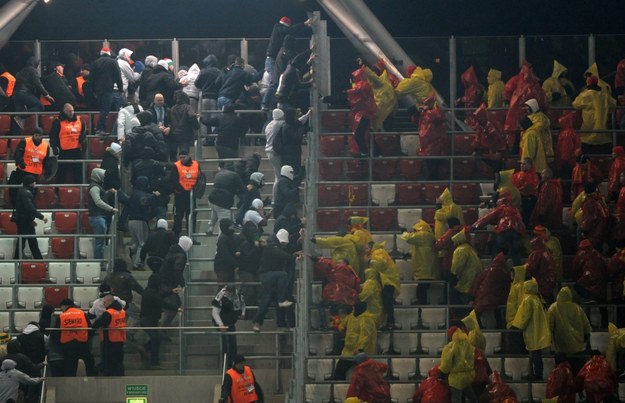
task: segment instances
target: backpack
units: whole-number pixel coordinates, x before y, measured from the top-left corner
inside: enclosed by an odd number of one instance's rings
[[[284,142],[285,143],[283,131],[284,125],[282,125],[278,131],[274,136],[272,146],[275,153],[281,154],[284,152],[285,146]]]

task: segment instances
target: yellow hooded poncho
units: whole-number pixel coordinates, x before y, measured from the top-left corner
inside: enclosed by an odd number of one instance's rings
[[[593,75],[598,78],[598,86],[603,90],[601,91],[607,94],[611,94],[611,87],[608,83],[601,79],[601,77],[599,73],[597,64],[596,62],[589,66],[588,69],[585,71],[584,76],[586,79],[588,75]]]
[[[527,351],[536,351],[551,346],[551,335],[547,318],[538,290],[538,284],[534,278],[524,282],[524,291],[525,295],[512,322],[512,326],[523,331],[523,336]]]
[[[367,355],[372,355],[376,354],[377,340],[377,326],[372,317],[365,312],[356,317],[353,313],[347,315],[345,323],[346,325],[345,344],[341,354],[343,356],[353,357],[360,350],[364,351]]]
[[[437,240],[444,235],[448,228],[447,219],[455,217],[459,220],[461,225],[464,225],[464,215],[461,207],[454,203],[452,196],[448,188],[446,188],[438,198],[437,202],[440,201],[441,207],[435,211],[434,219],[435,219],[434,235]]]
[[[541,172],[548,167],[547,162],[547,155],[545,151],[542,135],[537,125],[533,124],[531,127],[521,132],[520,144],[519,146],[521,150],[521,159],[528,158],[532,160],[537,172]],[[553,148],[552,150],[552,156],[553,154]]]
[[[532,123],[532,127],[536,127],[536,128],[540,134],[540,137],[542,141],[543,147],[544,152],[547,158],[554,158],[553,142],[551,133],[550,128],[550,121],[548,117],[542,111],[538,111],[528,115],[528,117]],[[542,170],[539,171],[537,167],[537,172],[542,172]]]
[[[476,313],[473,309],[469,315],[462,319],[463,323],[469,332],[468,335],[469,342],[475,347],[480,349],[483,353],[485,351],[487,343],[484,335],[481,330],[476,314]]]
[[[457,245],[452,256],[451,273],[457,277],[457,283],[455,287],[460,293],[467,293],[470,289],[476,276],[482,271],[482,265],[480,259],[472,246],[466,242],[466,237],[464,229],[452,237],[453,245]]]
[[[519,266],[514,266],[514,276],[506,305],[506,316],[507,328],[510,328],[520,305],[524,297],[524,286],[526,270],[526,265],[521,265]]]
[[[448,344],[444,346],[441,357],[440,366],[440,371],[448,375],[448,383],[450,387],[461,390],[471,385],[475,377],[474,362],[474,348],[470,343],[467,335],[461,329],[457,329],[452,336],[452,340]]]
[[[425,99],[435,90],[431,83],[433,76],[431,69],[424,69],[418,66],[416,68],[409,78],[405,78],[399,82],[395,90],[397,97],[400,97],[406,95],[411,95],[415,97],[417,106],[418,105],[422,104]]]
[[[371,254],[371,267],[376,270],[379,274],[382,287],[389,285],[395,289],[394,296],[397,297],[400,291],[400,275],[394,261],[387,252],[384,247],[384,242],[374,245]]]
[[[613,323],[609,323],[608,328],[609,336],[609,340],[607,349],[606,354],[606,358],[609,363],[614,370],[618,369],[617,368],[617,352],[625,348],[625,329],[620,329],[616,327]]]
[[[573,302],[572,297],[572,293],[569,287],[563,287],[558,293],[556,301],[549,308],[547,314],[549,325],[553,340],[553,345],[556,352],[563,352],[569,355],[583,351],[585,348],[585,335],[589,335],[591,331],[590,323],[585,313],[579,305]]]
[[[571,106],[571,100],[564,87],[561,83],[559,79],[563,73],[567,72],[567,68],[554,59],[553,64],[553,69],[551,77],[547,78],[544,82],[542,86],[548,101],[549,105],[559,107]],[[560,99],[553,101],[553,96],[554,92],[560,94]]]
[[[369,245],[373,240],[371,233],[364,227],[368,221],[367,217],[354,216],[349,218],[349,222],[351,235],[355,237],[356,253],[358,257],[358,263],[354,266],[352,265],[356,271],[357,275],[362,279],[364,275],[363,271],[367,266],[366,262],[367,260],[367,250]]]
[[[582,207],[584,203],[586,197],[586,193],[582,190],[576,197],[572,203],[570,210],[570,214],[574,219],[577,225],[581,225],[583,218],[583,212]]]
[[[413,226],[414,232],[405,232],[401,235],[401,239],[412,245],[411,256],[412,266],[415,280],[433,280],[439,277],[439,263],[437,255],[432,249],[435,239],[430,226],[423,220],[421,220]]]
[[[545,228],[545,238],[546,240],[545,245],[546,249],[550,251],[553,257],[556,264],[555,268],[556,276],[556,281],[561,282],[563,278],[563,255],[561,245],[559,239],[551,234],[549,230]]]
[[[316,246],[321,249],[332,249],[331,257],[336,263],[343,259],[346,259],[352,267],[356,273],[360,274],[362,269],[361,264],[357,250],[357,244],[360,238],[357,236],[351,234],[347,234],[343,236],[333,236],[316,238]]]
[[[375,117],[372,122],[371,129],[373,131],[380,131],[382,128],[382,123],[396,110],[398,103],[397,96],[393,87],[388,77],[388,72],[385,70],[379,77],[377,74],[367,67],[365,73],[373,91],[375,102],[377,106],[377,111]]]
[[[500,178],[499,185],[497,192],[501,195],[502,193],[509,192],[511,197],[511,205],[521,210],[521,196],[519,191],[512,183],[512,177],[514,173],[514,169],[510,169],[512,170],[499,171]],[[536,164],[536,161],[533,162]]]
[[[607,130],[611,111],[616,107],[616,101],[608,92],[585,89],[576,97],[572,104],[574,108],[582,111],[582,123],[579,134],[581,141],[584,143],[597,145],[611,143],[612,139],[611,133],[599,132],[584,132],[582,131],[603,130]]]
[[[362,286],[359,296],[360,301],[365,302],[367,306],[367,310],[372,316],[377,325],[383,324],[384,316],[383,304],[381,296],[382,291],[378,273],[375,269],[371,268],[365,269],[365,281]],[[378,264],[382,264],[382,262],[375,262]]]
[[[503,100],[504,84],[501,79],[502,75],[501,71],[494,69],[490,69],[487,75],[488,89],[486,95],[486,99],[488,108],[503,108]]]

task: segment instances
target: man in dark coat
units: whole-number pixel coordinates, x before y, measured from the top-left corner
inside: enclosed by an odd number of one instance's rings
[[[234,158],[238,158],[239,154],[239,147],[240,141],[244,138],[247,131],[247,126],[245,122],[239,115],[235,113],[235,109],[234,104],[230,104],[224,107],[221,114],[214,115],[205,122],[207,126],[217,127],[217,134],[216,149],[219,159]],[[220,166],[223,166],[223,161],[220,161]]]
[[[133,291],[142,296],[144,289],[128,270],[126,262],[122,259],[117,258],[114,262],[113,271],[104,279],[104,283],[108,284],[111,288],[112,292],[121,299],[126,302],[126,309],[128,309],[133,300]]]
[[[140,257],[141,261],[145,261],[148,256],[160,258],[164,260],[171,246],[175,245],[177,242],[174,232],[168,229],[168,222],[164,219],[160,219],[157,221],[156,230],[151,231],[140,253]],[[157,263],[152,263],[148,260],[148,265],[156,274],[160,268],[162,261]]]
[[[121,106],[121,97],[118,90],[114,91],[114,86],[119,89],[123,89],[123,85],[120,68],[116,60],[111,57],[111,52],[110,48],[105,47],[100,50],[100,57],[91,65],[91,80],[96,98],[98,99],[100,107],[99,120],[95,131],[100,134],[106,134],[106,119],[110,110],[118,110]]]
[[[241,199],[246,189],[238,174],[233,171],[233,164],[229,162],[224,165],[215,176],[213,189],[208,197],[212,212],[208,228],[207,235],[212,235],[214,226],[224,218],[232,219],[230,210],[234,204],[234,197],[237,196]]]
[[[126,140],[123,144],[124,154],[123,166],[127,166],[137,159],[141,158],[144,153],[146,148],[149,147],[154,151],[154,159],[161,161],[165,161],[167,157],[164,140],[160,129],[152,120],[152,114],[148,111],[143,111],[136,116],[140,123],[140,126],[134,127],[131,132],[126,138]]]
[[[243,91],[245,86],[248,86],[262,78],[262,75],[252,68],[250,72],[244,69],[244,59],[237,57],[234,63],[226,73],[220,77],[219,81],[220,87],[217,100],[218,108],[222,110],[227,105],[234,104]]]
[[[217,98],[219,90],[218,82],[222,74],[221,70],[217,66],[217,59],[215,55],[209,54],[203,61],[204,65],[194,83],[195,86],[200,89],[202,98],[199,112],[201,113],[202,123],[206,124],[206,120],[210,117],[209,111],[217,110]]]
[[[35,235],[35,226],[34,219],[37,218],[47,223],[48,219],[41,214],[37,209],[34,203],[35,183],[35,177],[31,175],[26,175],[23,180],[23,187],[17,192],[16,208],[13,216],[13,220],[17,227],[17,235]],[[22,237],[21,242],[17,241],[13,259],[23,259],[23,250],[27,240],[34,259],[43,259],[42,255],[39,249],[36,237],[33,236],[29,237]]]
[[[277,183],[276,196],[273,205],[273,217],[279,217],[286,206],[290,204],[296,205],[300,203],[299,194],[299,190],[294,181],[294,171],[292,167],[284,164],[281,169],[281,175]]]
[[[142,105],[147,106],[154,100],[155,95],[159,93],[163,94],[165,102],[170,105],[174,104],[174,99],[173,95],[176,90],[181,88],[180,84],[177,83],[173,75],[167,68],[167,61],[160,60],[157,65],[142,83],[145,88],[143,90],[145,93],[145,99],[141,98]]]
[[[39,96],[42,95],[50,102],[54,102],[54,99],[48,92],[41,82],[38,68],[39,66],[39,61],[36,57],[32,56],[27,61],[26,65],[15,76],[16,79],[13,97],[16,112],[32,112],[34,111],[41,112],[45,109],[39,100]],[[19,128],[23,128],[24,120],[29,116],[22,115],[20,116],[15,116],[14,119]]]
[[[64,104],[69,103],[75,106],[76,102],[76,98],[68,81],[64,74],[65,65],[58,61],[54,61],[48,66],[52,69],[47,75],[42,78],[42,83],[46,88],[54,99],[52,106],[53,110],[60,110]]]
[[[217,281],[222,285],[235,282],[235,269],[239,267],[239,257],[242,255],[238,248],[238,242],[235,234],[233,221],[228,218],[223,218],[219,221],[220,233],[217,242],[214,264],[214,269],[217,276]]]
[[[193,241],[188,236],[181,236],[176,244],[171,246],[160,269],[159,273],[162,283],[161,289],[164,290],[162,296],[169,302],[180,308],[181,302],[179,295],[186,283],[183,274],[187,261],[187,254],[193,245]],[[170,327],[177,313],[178,312],[166,309],[162,327]]]

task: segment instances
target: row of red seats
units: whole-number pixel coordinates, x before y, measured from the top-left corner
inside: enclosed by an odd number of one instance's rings
[[[80,220],[80,233],[88,234],[93,233],[91,226],[88,219],[89,217],[88,211],[76,212],[69,211],[67,212],[55,212],[53,215],[53,221],[55,229],[55,233],[66,234],[76,234],[78,230],[78,224]],[[0,212],[0,229],[3,234],[12,235],[17,235],[17,229],[15,223],[11,221],[12,212]]]
[[[104,157],[106,149],[112,143],[112,139],[105,137],[92,137],[88,139],[88,159],[101,159]],[[17,147],[22,139],[20,138],[0,138],[0,160],[9,159],[13,159],[14,158]]]
[[[323,207],[360,206],[368,206],[371,199],[370,185],[366,184],[318,184],[318,206]],[[448,185],[444,183],[429,183],[425,184],[409,183],[400,183],[395,186],[395,190],[394,194],[389,194],[387,200],[394,200],[391,204],[408,206],[413,205],[432,205],[436,204],[436,199],[444,190]],[[479,204],[480,201],[481,189],[478,183],[456,183],[451,185],[451,192],[456,203],[463,205]]]
[[[54,113],[55,114],[43,114],[39,115],[39,125],[43,130],[46,135],[52,126],[52,122],[57,118],[58,114]],[[11,128],[11,122],[12,116],[8,114],[2,114],[0,117],[0,135],[6,135],[10,134]],[[24,127],[22,130],[22,135],[31,135],[37,124],[36,116],[32,115],[24,121]],[[107,132],[111,132],[117,120],[117,113],[110,113],[107,117],[105,126]],[[91,129],[90,116],[87,114],[78,114],[78,116],[86,127],[87,132],[90,133]],[[93,123],[93,127],[97,126],[99,119],[99,114],[92,114]]]
[[[38,187],[35,199],[35,204],[38,209],[73,209],[86,208],[88,200],[88,187],[82,187],[82,206],[81,203],[81,187],[67,186],[60,186],[56,187]],[[8,209],[12,208],[10,198],[9,188],[4,188],[3,193],[3,208]]]

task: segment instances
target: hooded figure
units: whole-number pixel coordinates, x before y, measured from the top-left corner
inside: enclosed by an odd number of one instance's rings
[[[620,329],[614,324],[610,322],[608,325],[609,340],[606,352],[606,358],[610,365],[612,369],[618,369],[617,360],[617,354],[625,348],[625,329]]]
[[[457,277],[458,281],[454,288],[462,294],[468,293],[476,276],[482,271],[482,264],[475,250],[467,241],[464,229],[452,237],[452,240],[456,248],[453,253],[451,273]]]
[[[357,397],[364,402],[391,403],[390,390],[389,385],[385,379],[385,375],[388,368],[386,364],[380,363],[372,359],[367,359],[364,356],[365,360],[357,364],[353,371],[350,384],[345,398],[353,397]]]
[[[357,266],[362,270],[367,266],[367,262],[369,258],[367,251],[368,247],[373,241],[370,231],[365,228],[369,220],[367,217],[353,216],[348,219],[348,232],[357,237],[356,242],[356,249],[359,259]],[[363,272],[359,270],[358,275],[362,276]]]
[[[618,382],[613,368],[611,368],[607,360],[599,354],[596,354],[591,357],[577,374],[576,381],[578,393],[584,392],[586,396],[587,402],[591,402],[595,403],[607,401],[606,398],[616,396],[618,388]]]
[[[475,310],[472,310],[462,321],[468,332],[468,337],[470,344],[484,352],[486,348],[487,343],[484,335],[481,330],[477,316]]]
[[[42,378],[31,378],[26,374],[16,369],[17,363],[10,359],[6,359],[2,362],[0,374],[0,401],[4,402],[11,401],[18,401],[18,392],[20,384],[29,385],[35,385],[41,382]]]
[[[508,133],[517,133],[519,122],[523,113],[523,106],[526,101],[533,98],[537,100],[540,109],[545,110],[547,103],[546,97],[544,92],[540,85],[538,77],[534,74],[532,65],[524,60],[519,73],[508,80],[505,85],[504,90],[504,99],[509,102],[509,108],[506,117],[504,127],[504,131]]]
[[[514,275],[506,303],[506,320],[508,329],[512,327],[512,322],[515,317],[520,305],[524,298],[524,286],[526,271],[526,265],[513,266]]]
[[[547,314],[553,344],[555,352],[562,352],[568,355],[580,353],[584,351],[586,347],[586,341],[592,330],[587,316],[583,309],[577,304],[573,302],[572,293],[570,287],[563,287],[558,293],[556,301],[549,308]]]
[[[438,258],[432,248],[435,240],[430,226],[423,220],[421,220],[413,226],[414,232],[405,232],[401,235],[401,239],[405,241],[412,246],[411,253],[411,261],[415,280],[434,280],[439,278]]]
[[[530,226],[535,226],[542,224],[553,229],[559,229],[562,225],[563,188],[559,178],[554,178],[551,169],[547,168],[541,174],[541,183],[538,192],[537,200],[530,218]]]
[[[115,259],[112,272],[104,278],[104,283],[109,285],[112,292],[122,300],[129,306],[133,301],[133,291],[142,296],[144,289],[128,270],[126,262],[121,259]]]
[[[463,108],[472,109],[477,108],[481,104],[484,97],[484,86],[478,82],[477,75],[473,66],[470,66],[467,70],[462,73],[461,78],[465,90],[463,96],[457,100],[457,103],[462,103]]]
[[[299,196],[299,190],[296,183],[294,181],[294,175],[295,175],[293,167],[287,165],[281,166],[280,177],[277,182],[274,201],[273,212],[274,216],[279,216],[284,208],[289,204],[297,205],[300,201]]]
[[[366,354],[375,355],[377,346],[377,327],[372,315],[366,311],[366,304],[359,302],[355,304],[353,313],[350,313],[346,318],[345,343],[341,355],[350,357],[361,351]]]
[[[324,301],[349,306],[353,306],[356,302],[358,298],[358,293],[360,289],[360,280],[350,265],[345,262],[335,262],[331,259],[323,258],[318,258],[315,267],[315,272],[319,274],[323,282],[322,297]]]
[[[441,380],[440,364],[437,364],[429,370],[427,379],[421,382],[414,395],[412,401],[415,403],[450,403],[449,391],[447,383]]]
[[[373,90],[367,78],[365,71],[366,67],[364,65],[352,73],[352,87],[347,92],[347,96],[351,109],[350,117],[352,122],[352,135],[348,139],[350,151],[354,157],[369,153],[369,131],[371,126],[371,122],[375,117],[377,110]]]
[[[470,343],[467,335],[461,329],[452,327],[448,333],[452,334],[451,339],[448,344],[444,346],[441,356],[440,367],[441,372],[448,375],[448,383],[451,389],[452,396],[458,391],[469,391],[475,377],[474,362],[474,348]]]
[[[576,112],[570,112],[565,114],[558,119],[558,122],[560,129],[556,146],[556,162],[557,166],[561,167],[565,164],[571,165],[570,167],[574,166],[578,158],[582,153],[580,136],[578,134],[575,129]]]
[[[518,403],[514,390],[507,384],[501,379],[501,376],[498,371],[493,371],[490,384],[486,388],[485,393],[480,397],[483,398],[485,394],[487,398],[486,403]]]
[[[551,254],[554,260],[555,266],[555,274],[557,282],[561,282],[563,278],[563,255],[561,245],[559,239],[551,234],[552,233],[548,229],[541,225],[534,226],[533,232],[536,236],[544,239],[545,243],[545,247]]]
[[[371,85],[377,109],[375,116],[372,122],[372,130],[377,131],[381,131],[383,122],[390,116],[393,115],[398,105],[397,95],[396,95],[392,84],[389,75],[390,74],[386,69],[379,75],[366,66],[365,73],[370,84]]]
[[[89,215],[89,221],[94,233],[104,235],[107,231],[106,218],[118,210],[107,203],[108,197],[112,192],[104,190],[103,186],[105,171],[100,168],[94,168],[91,173],[90,178],[88,205]],[[95,241],[94,259],[101,259],[103,258],[102,250],[104,246],[104,238],[98,237]]]
[[[447,225],[447,220],[452,217],[457,218],[461,225],[464,225],[464,215],[461,207],[454,203],[452,196],[448,188],[446,188],[440,196],[435,200],[440,207],[435,211],[434,220],[435,220],[434,227],[434,237],[438,239],[449,229]]]
[[[499,171],[499,187],[496,189],[500,196],[505,192],[509,192],[511,199],[511,205],[515,207],[520,211],[522,206],[522,202],[520,193],[518,189],[512,184],[512,177],[514,173],[514,169],[503,171]]]
[[[553,143],[552,137],[550,129],[551,124],[549,118],[541,110],[536,99],[529,99],[524,104],[528,112],[527,116],[532,123],[532,127],[536,129],[540,134],[540,138],[541,138],[545,155],[548,160],[552,160],[554,156]]]
[[[433,78],[432,70],[428,69],[424,69],[418,66],[416,66],[411,74],[407,75],[407,77],[401,80],[395,89],[398,99],[405,95],[410,95],[415,97],[416,104],[417,106],[421,105],[426,98],[430,96],[433,91],[435,90],[431,83]]]
[[[238,242],[235,236],[234,223],[230,218],[222,218],[219,222],[220,234],[217,240],[217,244],[214,265],[214,269],[220,284],[231,283],[235,281],[235,270],[239,265],[239,257],[241,254],[238,248]]]
[[[450,141],[447,132],[447,122],[445,114],[442,108],[438,106],[436,99],[436,93],[432,92],[427,98],[423,100],[423,104],[420,108],[422,112],[419,122],[419,135],[420,147],[418,155],[423,156],[434,156],[449,155],[450,151]],[[435,160],[426,160],[426,162],[440,162]],[[435,172],[429,172],[430,175],[438,174]],[[432,169],[431,164],[428,164],[428,169]]]
[[[582,219],[580,227],[586,238],[591,242],[593,246],[600,249],[603,243],[607,238],[606,234],[608,229],[610,213],[603,196],[596,188],[595,183],[589,183],[584,186],[584,192],[586,195],[581,207],[582,215]]]
[[[557,353],[555,356],[555,361],[556,367],[551,372],[548,377],[545,396],[547,399],[556,398],[556,402],[565,403],[576,403],[576,393],[575,376],[571,365],[567,360],[565,353]]]
[[[526,261],[526,276],[535,278],[538,283],[540,294],[547,302],[553,301],[553,293],[556,282],[555,268],[556,264],[554,259],[550,252],[546,249],[544,237],[535,237],[530,242],[531,252]]]
[[[547,155],[544,146],[544,142],[542,136],[542,129],[539,123],[533,123],[529,117],[525,117],[520,120],[519,124],[521,128],[521,136],[519,146],[521,157],[521,159],[531,159],[537,171],[543,172],[541,171],[548,167],[547,162]],[[551,154],[553,157],[553,150],[551,150]]]
[[[491,68],[487,75],[488,88],[486,96],[486,99],[489,109],[494,108],[503,108],[503,98],[504,84],[501,78],[502,75],[501,71]]]
[[[377,270],[373,268],[367,268],[365,271],[365,281],[362,285],[360,292],[358,295],[359,300],[366,303],[366,308],[368,313],[371,314],[377,326],[384,324],[384,317],[383,304],[381,295],[382,291],[379,275]],[[381,262],[374,261],[372,264],[381,264]]]
[[[557,61],[557,60],[553,60],[553,70],[551,76],[543,82],[542,87],[545,93],[549,105],[555,107],[567,107],[571,106],[571,99],[570,95],[575,93],[570,81],[565,78],[568,69]],[[565,88],[565,83],[568,88]]]
[[[607,284],[608,278],[607,265],[605,259],[600,252],[595,249],[590,241],[587,239],[580,242],[572,264],[572,278],[576,281],[575,290],[583,297],[587,299],[593,299],[602,302],[607,301]]]
[[[497,307],[505,304],[510,291],[510,270],[507,265],[506,258],[504,254],[500,252],[495,257],[488,268],[481,271],[474,281],[469,293],[474,297],[473,306],[476,313],[489,312],[495,311]]]
[[[400,293],[400,275],[394,261],[390,256],[384,247],[384,243],[380,244],[374,245],[371,254],[371,267],[379,272],[382,289],[382,299],[386,316],[386,324],[383,328],[390,329],[395,329],[394,304],[394,300]]]
[[[610,94],[609,85],[601,80],[597,80],[598,75],[593,75],[586,81],[591,83],[573,101],[572,106],[577,110],[581,110],[582,116],[582,123],[580,130],[586,133],[580,133],[581,142],[586,144],[595,145],[607,144],[612,142],[612,137],[610,133],[600,132],[591,132],[594,130],[607,130],[609,121],[610,114],[616,106],[616,101]]]
[[[482,103],[476,110],[466,116],[464,122],[472,128],[476,133],[471,144],[476,153],[492,161],[499,161],[502,154],[506,152],[513,144],[508,144],[508,139],[503,133],[502,124],[496,120],[488,120],[488,113],[486,103]]]

